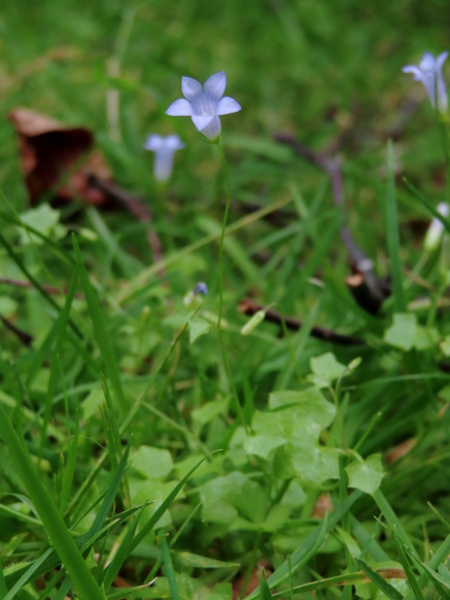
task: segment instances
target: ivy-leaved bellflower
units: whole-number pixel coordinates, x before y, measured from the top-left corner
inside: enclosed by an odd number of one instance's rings
[[[431,53],[426,52],[423,56],[418,66],[410,65],[403,67],[402,71],[405,73],[412,73],[415,81],[420,81],[423,85],[428,95],[432,105],[435,108],[441,113],[446,113],[448,106],[448,99],[445,85],[442,73],[442,67],[444,62],[448,56],[448,51],[442,53],[435,58]],[[437,104],[436,101],[436,93],[437,95]]]
[[[158,134],[151,134],[148,138],[144,145],[144,149],[155,152],[154,171],[155,178],[159,181],[167,181],[170,177],[173,165],[173,157],[176,150],[181,149],[185,147],[178,135],[172,134],[165,137]]]
[[[222,97],[226,87],[226,76],[223,71],[214,74],[207,79],[203,87],[197,80],[189,77],[182,77],[181,87],[184,98],[179,99],[172,103],[167,110],[166,114],[172,116],[190,116],[197,130],[214,143],[218,142],[221,131],[221,125],[220,116],[240,111],[241,107],[237,101],[230,97]]]

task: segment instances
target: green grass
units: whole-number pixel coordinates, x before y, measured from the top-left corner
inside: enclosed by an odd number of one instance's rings
[[[420,84],[400,71],[405,64],[417,64],[425,51],[440,53],[448,48],[444,0],[426,5],[414,0],[377,4],[299,0],[288,2],[147,2],[5,2],[0,19],[0,185],[0,599],[29,600],[155,598],[230,600],[234,598],[449,598],[450,387],[449,237],[429,253],[422,240],[439,201],[449,201],[445,125],[439,124]],[[91,131],[117,185],[150,206],[154,222],[140,222],[124,209],[87,206],[78,198],[42,212],[29,204],[19,157],[19,142],[7,115],[19,105]],[[243,111],[222,117],[222,147],[230,179],[216,149],[204,141],[188,118],[169,118],[164,111],[179,95],[182,74],[202,80],[223,69],[227,76],[226,94],[237,99]],[[376,316],[359,306],[348,289],[349,255],[341,234],[344,223],[390,291]],[[152,156],[141,148],[149,133],[178,133],[187,146],[175,155],[173,176],[165,186],[153,181]],[[327,173],[275,138],[276,133],[290,135],[313,151],[341,159],[344,205],[336,205]],[[279,325],[244,315],[237,308],[244,297],[279,314]],[[365,340],[363,345],[344,345],[315,337],[318,328]],[[188,304],[185,299],[199,281],[207,282],[209,293]],[[148,229],[159,236],[163,260],[155,264]],[[327,515],[319,510],[323,503],[333,508]],[[304,322],[297,331],[289,318]]]

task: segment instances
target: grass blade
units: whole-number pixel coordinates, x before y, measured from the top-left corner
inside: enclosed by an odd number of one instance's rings
[[[178,588],[176,578],[175,572],[172,561],[169,548],[167,542],[166,537],[163,537],[161,543],[161,553],[170,590],[173,600],[179,600]]]
[[[402,267],[400,259],[400,249],[398,227],[397,207],[395,189],[394,166],[393,143],[389,140],[387,146],[386,173],[386,194],[384,200],[384,218],[385,222],[387,246],[390,259],[391,269],[393,284],[394,306],[396,312],[406,312],[406,304],[404,296],[403,285]]]
[[[420,587],[404,551],[402,544],[398,537],[396,535],[395,541],[400,561],[403,567],[407,577],[408,581],[413,592],[418,600],[425,600],[425,598]]]
[[[130,550],[131,553],[143,540],[153,528],[163,515],[178,494],[192,475],[207,458],[203,458],[188,472],[174,488],[150,518],[141,530],[134,540]]]
[[[105,364],[106,372],[111,382],[117,402],[123,414],[127,413],[128,404],[125,397],[119,373],[120,373],[116,359],[115,354],[105,327],[103,314],[95,292],[89,280],[86,269],[83,262],[76,237],[74,234],[72,238],[75,255],[80,269],[80,275],[84,291],[88,309],[92,322],[96,339]]]
[[[381,591],[391,600],[403,600],[403,596],[377,572],[373,570],[370,566],[361,559],[355,558],[355,560],[360,569],[362,570],[377,587]]]
[[[43,483],[40,475],[33,463],[29,453],[11,424],[9,416],[0,403],[0,433],[15,465],[17,473],[30,497],[54,547],[67,570],[82,600],[105,600],[106,596],[93,576],[74,540],[68,530],[49,492]]]

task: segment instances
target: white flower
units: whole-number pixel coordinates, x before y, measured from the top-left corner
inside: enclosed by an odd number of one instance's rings
[[[446,113],[448,106],[448,100],[445,85],[442,74],[442,66],[448,55],[448,52],[444,52],[435,58],[432,54],[427,52],[423,56],[419,65],[420,66],[410,65],[403,67],[402,71],[405,73],[412,73],[415,81],[420,81],[423,85],[430,99],[432,106],[436,109],[436,91],[437,93],[437,107],[440,113]]]
[[[220,72],[213,75],[207,79],[203,87],[197,80],[187,77],[182,77],[181,89],[185,98],[179,99],[172,103],[166,111],[166,115],[177,116],[190,116],[196,128],[209,139],[213,141],[217,141],[221,131],[221,124],[219,116],[236,112],[242,109],[237,101],[230,97],[222,97],[226,86],[226,76],[224,72]]]
[[[156,134],[151,134],[148,138],[144,145],[144,149],[155,152],[154,173],[156,179],[160,181],[167,181],[170,177],[172,171],[173,161],[173,157],[176,150],[181,149],[185,147],[178,135],[172,134],[166,137]]]
[[[424,241],[424,249],[430,252],[435,249],[438,245],[441,239],[444,232],[444,226],[441,221],[434,216],[426,233]],[[448,204],[444,202],[438,204],[437,209],[438,213],[445,218],[449,217],[450,212],[450,208]]]

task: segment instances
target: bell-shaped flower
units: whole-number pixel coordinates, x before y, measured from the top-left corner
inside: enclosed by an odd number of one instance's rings
[[[176,150],[181,149],[185,147],[178,135],[172,134],[165,137],[157,134],[151,134],[148,138],[144,145],[144,149],[155,152],[154,171],[155,178],[159,181],[167,181],[170,177],[173,165],[173,157]]]
[[[230,97],[223,97],[226,85],[226,76],[224,72],[220,72],[213,75],[207,79],[203,87],[197,80],[187,77],[182,77],[181,87],[184,98],[177,100],[170,105],[166,112],[167,115],[176,116],[190,116],[196,128],[212,142],[218,142],[221,131],[221,127],[220,116],[222,115],[238,112],[241,108],[237,101]]]
[[[415,81],[420,81],[423,85],[428,95],[432,105],[435,108],[441,113],[446,113],[448,106],[448,98],[442,74],[442,66],[448,55],[448,52],[444,52],[435,58],[432,54],[427,52],[423,56],[419,65],[420,66],[410,65],[403,67],[402,71],[405,73],[412,73]],[[437,103],[436,100],[436,93],[437,95]]]
[[[444,226],[442,222],[437,217],[433,217],[430,225],[426,233],[424,241],[424,248],[429,252],[433,251],[438,245],[444,233]],[[450,209],[449,204],[442,202],[437,205],[437,210],[440,215],[445,218],[449,218]]]

